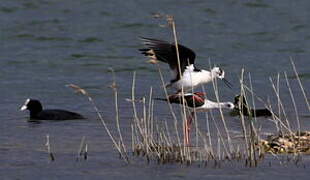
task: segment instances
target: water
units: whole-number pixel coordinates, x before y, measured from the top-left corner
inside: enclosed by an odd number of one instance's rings
[[[1,24],[0,45],[1,114],[0,139],[0,179],[112,179],[121,178],[134,179],[139,178],[158,179],[164,176],[171,179],[199,179],[203,177],[221,179],[258,179],[275,178],[285,174],[284,179],[308,179],[309,173],[302,167],[287,167],[278,165],[276,160],[269,157],[275,166],[269,167],[267,162],[256,169],[228,166],[220,169],[191,167],[172,165],[159,166],[155,164],[147,165],[143,159],[135,159],[133,164],[127,166],[119,158],[92,107],[85,97],[76,94],[64,85],[71,83],[77,84],[86,89],[94,98],[113,133],[116,133],[113,93],[108,86],[113,82],[109,67],[115,69],[120,98],[121,127],[126,143],[130,144],[132,110],[130,104],[123,99],[130,97],[133,70],[137,73],[137,97],[142,97],[148,94],[151,85],[154,89],[155,96],[162,96],[158,72],[153,65],[145,63],[145,59],[136,50],[142,47],[137,37],[142,36],[173,40],[169,29],[158,26],[165,21],[151,18],[151,13],[166,13],[175,15],[179,41],[197,52],[197,62],[200,67],[209,67],[209,59],[214,64],[220,65],[226,70],[227,78],[233,83],[238,83],[238,78],[243,67],[251,74],[253,86],[257,94],[265,99],[269,98],[276,103],[269,77],[276,77],[278,73],[287,72],[296,98],[302,129],[309,129],[309,114],[299,88],[289,61],[290,57],[294,60],[305,89],[308,93],[310,86],[309,57],[310,42],[309,9],[310,4],[307,0],[299,1],[218,1],[135,1],[55,0],[51,1],[39,0],[24,1],[13,0],[0,3],[0,20]],[[79,112],[89,118],[81,121],[42,122],[38,124],[27,122],[28,113],[19,112],[19,108],[28,97],[40,99],[47,108],[61,108]],[[75,162],[80,142],[84,135],[89,145],[89,161]],[[282,75],[282,98],[288,108],[288,116],[294,125],[295,113]],[[221,100],[230,100],[239,92],[237,85],[231,92],[219,81]],[[156,118],[171,121],[167,107],[161,103],[156,103]],[[46,133],[50,135],[52,148],[57,161],[49,163],[45,145]],[[237,118],[229,117],[227,111],[225,115],[231,132],[240,132],[240,124]],[[274,124],[262,118],[260,122],[264,132],[276,132]],[[304,159],[306,165],[310,165],[307,155]],[[208,84],[207,90],[212,93],[212,87]],[[170,78],[166,72],[166,81]],[[202,115],[199,121],[204,122]],[[263,106],[258,101],[257,106]],[[213,93],[208,96],[214,98]],[[163,64],[163,69],[168,70]]]

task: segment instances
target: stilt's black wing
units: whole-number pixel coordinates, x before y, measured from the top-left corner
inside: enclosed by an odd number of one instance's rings
[[[147,48],[141,49],[139,49],[144,55],[163,62],[168,63],[170,68],[175,74],[176,75],[175,80],[179,80],[180,76],[178,69],[178,61],[176,47],[174,43],[168,43],[170,42],[155,39],[140,37]],[[178,43],[178,47],[180,62],[181,73],[183,73],[187,66],[191,64],[194,64],[196,54],[190,49]]]
[[[187,105],[188,106],[194,108],[196,108],[204,105],[204,98],[201,97],[197,95],[185,95],[184,97],[186,101]]]
[[[204,104],[204,98],[200,96],[193,94],[186,94],[185,96],[184,94],[185,105],[192,108],[197,107],[203,106]],[[174,95],[170,95],[169,98],[170,103],[184,104],[183,103],[183,99],[181,95],[179,94],[172,94]]]

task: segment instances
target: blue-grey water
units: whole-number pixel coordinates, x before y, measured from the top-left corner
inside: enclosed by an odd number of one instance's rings
[[[97,117],[92,105],[88,102],[86,97],[76,94],[65,85],[71,83],[78,84],[92,95],[109,127],[116,135],[113,91],[109,88],[113,79],[109,68],[113,68],[119,92],[120,114],[121,127],[126,144],[130,145],[132,114],[131,104],[124,99],[130,98],[133,72],[136,71],[136,96],[140,98],[148,95],[151,85],[156,96],[163,96],[160,80],[156,66],[146,63],[146,59],[136,51],[143,46],[137,37],[142,36],[158,38],[173,41],[171,30],[164,26],[166,21],[152,18],[153,13],[173,14],[176,21],[179,42],[195,50],[199,67],[209,68],[209,62],[223,67],[229,80],[235,84],[233,90],[229,90],[223,83],[219,82],[221,100],[232,101],[234,96],[239,90],[238,85],[241,69],[245,68],[246,80],[250,71],[254,92],[265,100],[269,99],[272,105],[277,106],[277,99],[272,88],[269,78],[276,78],[278,73],[282,73],[280,80],[281,85],[280,92],[282,100],[287,110],[287,116],[296,129],[296,116],[289,92],[286,86],[283,72],[287,72],[297,104],[299,119],[303,130],[310,130],[309,112],[290,63],[290,59],[294,60],[309,101],[310,77],[310,10],[310,2],[306,0],[293,1],[241,0],[214,1],[206,0],[176,1],[178,0],[135,1],[107,0],[103,1],[89,0],[11,0],[0,2],[0,112],[0,179],[163,179],[199,179],[203,178],[222,179],[273,179],[281,176],[281,179],[309,179],[309,157],[305,156],[303,166],[282,166],[274,157],[268,157],[273,166],[266,163],[257,168],[236,167],[231,165],[221,168],[201,168],[193,166],[147,164],[144,160],[135,157],[132,164],[127,165],[119,158],[113,145]],[[89,118],[86,120],[32,123],[27,121],[29,112],[20,112],[19,108],[28,97],[40,99],[46,108],[60,108],[78,112]],[[171,122],[172,118],[165,103],[155,102],[155,119]],[[75,161],[82,136],[85,136],[88,144],[89,157],[87,161]],[[224,114],[231,132],[241,132],[240,121],[235,117],[230,117],[226,110]],[[264,118],[258,118],[263,132],[277,133],[274,123]],[[45,145],[47,133],[50,135],[50,141],[56,160],[49,163]],[[207,85],[208,97],[214,98],[211,85]],[[169,70],[166,65],[161,65],[163,71]],[[169,81],[169,73],[165,73],[165,80]],[[199,122],[204,123],[203,116],[199,116]],[[257,106],[263,105],[257,101]]]

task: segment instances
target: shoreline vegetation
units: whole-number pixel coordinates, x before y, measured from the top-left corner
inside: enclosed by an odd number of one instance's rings
[[[286,72],[284,74],[287,90],[288,89],[295,113],[297,129],[293,129],[291,124],[293,120],[288,118],[287,114],[280,95],[280,74],[275,78],[270,78],[270,82],[278,102],[269,102],[264,100],[257,95],[253,89],[251,76],[248,72],[249,83],[245,83],[245,69],[242,69],[239,81],[240,85],[240,95],[246,98],[246,103],[255,108],[255,100],[259,101],[271,112],[272,116],[269,120],[273,122],[277,130],[273,135],[265,136],[260,128],[257,124],[257,120],[255,116],[244,116],[241,111],[239,116],[241,131],[241,137],[236,141],[230,132],[225,119],[222,109],[218,110],[220,114],[220,119],[215,119],[213,111],[205,112],[206,129],[207,133],[201,130],[200,125],[197,120],[196,111],[193,119],[195,126],[191,146],[184,145],[182,138],[185,134],[182,130],[187,118],[190,113],[186,107],[180,105],[180,109],[174,108],[169,102],[167,105],[170,111],[171,118],[169,124],[174,124],[169,126],[167,122],[158,122],[155,117],[154,108],[153,90],[150,86],[149,94],[141,99],[137,100],[135,94],[136,74],[134,71],[132,81],[131,98],[126,100],[132,104],[133,115],[131,127],[131,145],[126,145],[123,139],[122,131],[120,127],[117,84],[115,81],[115,74],[112,68],[113,82],[110,86],[114,93],[115,118],[117,134],[112,134],[107,123],[105,121],[96,105],[95,101],[88,92],[77,85],[71,84],[67,86],[87,97],[94,108],[103,126],[120,156],[126,163],[130,164],[130,152],[135,157],[144,157],[148,163],[152,162],[156,162],[160,164],[171,163],[179,163],[189,165],[196,163],[204,165],[213,164],[214,167],[221,167],[222,162],[229,162],[234,161],[243,163],[247,167],[257,167],[264,159],[266,155],[271,155],[280,158],[283,154],[287,156],[287,161],[293,162],[297,165],[302,163],[302,155],[310,153],[310,131],[301,131],[301,126],[294,93],[289,82]],[[172,16],[156,14],[154,18],[164,18],[172,31],[176,47],[178,43],[175,22]],[[310,113],[310,107],[305,90],[298,75],[294,62],[290,59],[291,64],[307,107]],[[164,93],[168,98],[168,93],[163,78],[162,72],[157,62],[151,59],[148,63],[155,64],[163,86]],[[216,79],[212,83],[216,101],[220,102],[218,89]],[[211,122],[215,127],[216,134],[210,134]],[[81,141],[80,155],[84,146]],[[176,113],[180,113],[182,118],[177,117]],[[82,141],[85,141],[84,136]]]

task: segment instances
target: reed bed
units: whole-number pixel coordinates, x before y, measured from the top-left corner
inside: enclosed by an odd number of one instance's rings
[[[178,163],[188,165],[195,163],[205,166],[221,167],[226,162],[237,162],[243,164],[248,167],[257,167],[259,162],[262,162],[267,153],[277,157],[277,154],[292,154],[293,158],[287,158],[288,160],[295,159],[294,163],[301,162],[301,154],[310,154],[310,132],[300,130],[301,123],[298,122],[297,131],[292,128],[280,95],[279,86],[280,75],[278,75],[275,81],[271,79],[271,85],[277,99],[277,104],[273,104],[265,101],[255,93],[252,86],[250,73],[248,73],[249,85],[244,82],[245,70],[242,69],[240,77],[240,94],[245,97],[248,102],[252,100],[251,105],[255,109],[255,99],[261,102],[272,113],[272,117],[268,119],[273,122],[277,130],[274,134],[263,138],[262,130],[256,124],[257,120],[256,117],[248,116],[244,116],[240,109],[238,118],[240,121],[240,130],[241,138],[235,142],[234,138],[231,138],[230,128],[226,125],[226,120],[221,109],[219,111],[221,119],[216,119],[213,111],[205,113],[205,119],[208,135],[202,129],[196,115],[194,116],[195,130],[194,136],[195,142],[191,145],[185,145],[181,139],[185,135],[182,128],[189,112],[183,105],[178,108],[174,108],[169,102],[167,105],[172,119],[169,119],[174,126],[169,126],[168,120],[163,123],[155,120],[156,115],[154,112],[155,105],[153,97],[153,90],[151,87],[147,96],[140,98],[135,97],[136,75],[135,71],[133,74],[131,98],[126,100],[132,103],[133,116],[131,126],[131,145],[127,146],[123,139],[120,127],[119,115],[117,83],[113,80],[111,87],[114,92],[115,99],[116,121],[117,135],[113,135],[108,127],[90,94],[85,90],[74,84],[67,85],[76,91],[88,97],[107,132],[120,156],[126,163],[130,163],[129,151],[134,156],[144,157],[148,163],[155,162],[159,164],[174,163]],[[78,153],[78,159],[87,159],[87,145],[83,136]],[[55,159],[50,150],[49,137],[47,145],[49,155],[52,161]],[[212,122],[215,127],[216,135],[212,135],[210,132]],[[156,64],[163,86],[164,83],[160,67]],[[284,75],[287,87],[290,88],[289,81],[285,72]],[[217,82],[213,82],[215,94],[218,93]],[[291,100],[295,101],[292,89],[290,89],[291,96]],[[164,92],[168,98],[168,91],[164,87]],[[175,114],[180,111],[181,119]],[[301,83],[300,87],[305,92]],[[220,101],[219,96],[217,96],[217,101]],[[300,121],[297,117],[295,121]]]
[[[153,110],[154,110],[154,102],[152,96],[152,88],[148,97],[144,97],[142,102],[143,114],[139,115],[136,112],[132,126],[132,151],[135,156],[140,156],[145,157],[148,162],[153,161],[161,164],[170,163],[192,164],[193,162],[197,162],[205,164],[219,164],[227,161],[229,162],[233,161],[240,162],[249,167],[257,167],[259,162],[262,162],[267,153],[276,156],[279,154],[290,154],[295,157],[300,157],[300,154],[309,154],[310,150],[310,131],[300,131],[300,123],[298,122],[297,130],[292,128],[290,124],[291,120],[287,118],[283,103],[278,92],[279,85],[273,85],[278,102],[273,105],[262,100],[254,91],[251,84],[248,86],[243,82],[244,72],[242,69],[240,81],[240,94],[245,97],[252,96],[252,107],[255,108],[255,103],[254,99],[261,101],[272,114],[272,117],[268,119],[273,122],[277,130],[273,135],[265,136],[262,129],[257,126],[257,118],[250,115],[245,117],[241,111],[238,117],[240,122],[242,138],[235,142],[231,136],[229,126],[224,128],[225,118],[220,109],[221,119],[215,119],[214,112],[210,112],[206,113],[207,130],[210,132],[210,123],[214,123],[216,128],[216,137],[212,137],[211,133],[206,136],[196,118],[195,123],[195,145],[188,146],[180,143],[182,134],[180,128],[174,128],[175,133],[167,125],[167,123],[161,124],[155,121]],[[137,106],[133,91],[132,94],[133,111],[137,112]],[[180,127],[180,123],[179,119],[172,118],[176,127]],[[175,114],[173,108],[171,108],[171,114]],[[181,114],[182,118],[186,119],[185,114]],[[288,82],[287,75],[284,75],[287,82]],[[179,112],[183,112],[183,106],[182,108]],[[297,117],[295,120],[300,121]],[[291,96],[293,102],[294,97]]]

